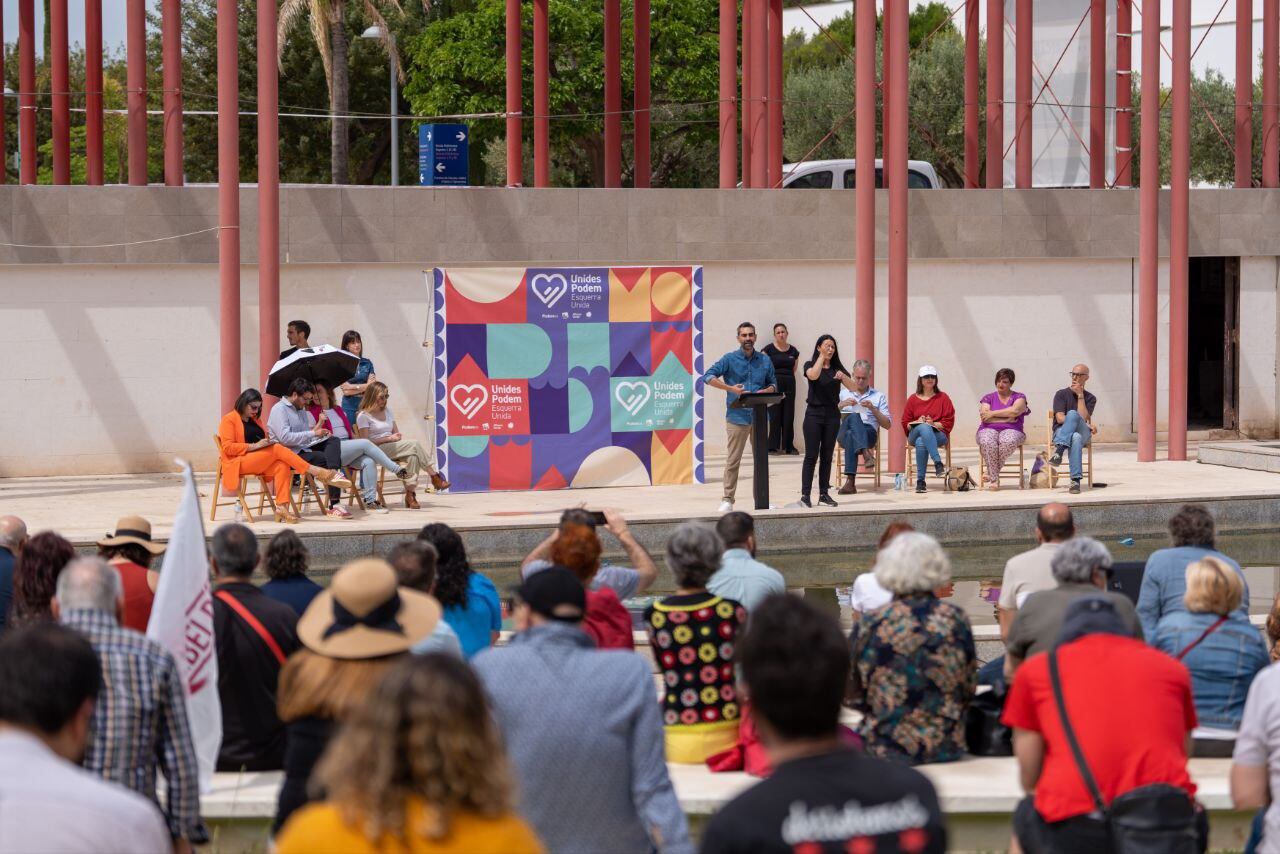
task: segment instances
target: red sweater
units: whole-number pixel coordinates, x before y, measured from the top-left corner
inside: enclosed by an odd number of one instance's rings
[[[936,427],[949,435],[954,425],[955,419],[955,409],[950,399],[945,393],[939,392],[927,401],[914,394],[908,397],[901,420],[901,425],[904,433],[909,433],[911,428],[910,422],[914,421],[925,415],[931,416]]]
[[[599,649],[621,649],[634,650],[633,628],[630,614],[612,589],[603,587],[597,590],[588,590],[586,600],[587,605],[582,628],[596,643]]]

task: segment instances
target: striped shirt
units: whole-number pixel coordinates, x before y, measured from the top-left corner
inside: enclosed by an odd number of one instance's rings
[[[166,804],[162,808],[171,836],[199,843],[209,836],[200,816],[198,766],[188,719],[183,688],[172,654],[140,633],[119,626],[114,616],[99,610],[79,609],[63,612],[61,621],[86,636],[99,656],[104,680],[94,711],[84,764],[87,770],[126,787],[159,804],[156,788],[157,768],[166,775]]]

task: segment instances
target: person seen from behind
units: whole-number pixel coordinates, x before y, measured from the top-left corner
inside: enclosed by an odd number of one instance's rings
[[[1202,504],[1185,504],[1169,519],[1168,528],[1173,547],[1155,551],[1147,558],[1137,605],[1137,612],[1142,624],[1144,635],[1150,637],[1154,635],[1158,623],[1166,614],[1185,610],[1186,568],[1191,562],[1207,557],[1217,558],[1240,574],[1245,589],[1238,609],[1243,617],[1248,618],[1249,591],[1247,582],[1237,562],[1216,549],[1216,528],[1214,519],[1208,508]]]
[[[308,549],[297,534],[290,529],[283,529],[273,536],[268,544],[263,560],[263,570],[269,580],[260,587],[261,591],[269,597],[290,606],[300,617],[315,597],[324,589],[307,576],[309,557]]]
[[[438,554],[437,573],[435,596],[443,608],[443,617],[457,634],[464,654],[468,659],[496,642],[502,627],[502,610],[496,587],[489,578],[471,568],[463,540],[455,530],[443,523],[430,523],[422,528],[417,538],[434,546]]]
[[[559,535],[551,547],[550,557],[554,564],[569,569],[579,580],[586,591],[586,609],[581,628],[600,649],[614,649],[635,650],[631,615],[611,588],[590,589],[592,581],[600,568],[601,545],[594,528],[576,523],[565,523],[560,526]]]
[[[386,559],[393,569],[401,586],[430,596],[434,599],[437,583],[438,552],[431,543],[417,539],[400,542],[392,548]],[[433,652],[443,652],[463,658],[463,653],[459,637],[443,617],[436,622],[429,635],[413,644],[411,651],[417,654]]]
[[[646,548],[633,535],[624,516],[614,508],[604,508],[600,513],[604,521],[604,530],[611,534],[624,551],[630,566],[626,566],[603,562],[590,584],[591,589],[611,588],[621,601],[648,591],[658,577],[658,567]],[[522,578],[526,578],[533,573],[551,566],[550,552],[563,526],[571,524],[585,525],[596,531],[597,537],[601,537],[596,514],[580,507],[563,510],[559,526],[524,558],[521,569]]]
[[[51,603],[56,591],[57,578],[66,566],[76,555],[75,549],[69,541],[54,532],[47,531],[38,533],[27,540],[14,566],[14,597],[5,626],[9,628],[52,619]]]
[[[166,547],[153,541],[150,522],[141,516],[128,516],[118,520],[114,533],[97,542],[100,556],[114,567],[120,576],[124,597],[124,613],[121,624],[128,628],[145,634],[149,620],[159,573],[151,569],[153,559],[163,554]]]
[[[781,573],[756,559],[757,543],[754,520],[750,514],[740,511],[732,511],[720,517],[716,524],[716,531],[726,545],[721,565],[707,584],[708,591],[726,599],[739,602],[749,612],[769,595],[785,592],[785,579]]]
[[[16,560],[27,540],[27,530],[25,522],[17,516],[0,516],[0,634],[4,631],[11,606],[14,589],[14,571]]]

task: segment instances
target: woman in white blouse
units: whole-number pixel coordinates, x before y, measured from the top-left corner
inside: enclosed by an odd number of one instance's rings
[[[359,436],[373,442],[388,456],[404,466],[408,473],[405,483],[405,506],[411,509],[418,509],[419,505],[414,492],[418,476],[424,472],[428,474],[432,485],[438,492],[447,489],[450,485],[435,468],[428,453],[418,441],[404,439],[398,428],[391,408],[388,404],[389,390],[385,384],[376,381],[369,384],[361,399],[356,420],[356,428]]]
[[[412,482],[408,469],[394,460],[374,442],[359,436],[341,406],[337,405],[335,391],[318,382],[315,386],[313,404],[309,411],[318,424],[324,418],[324,426],[329,429],[333,437],[340,440],[341,461],[343,466],[359,465],[361,469],[361,490],[366,509],[375,513],[385,513],[389,510],[377,502],[377,489],[374,466],[366,463],[366,459],[381,466],[408,483]]]

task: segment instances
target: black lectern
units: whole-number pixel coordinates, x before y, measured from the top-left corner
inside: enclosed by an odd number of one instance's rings
[[[730,408],[750,408],[752,412],[752,441],[754,472],[754,485],[753,492],[755,510],[769,509],[768,455],[768,420],[767,407],[782,402],[784,395],[779,392],[750,392],[740,395]]]

